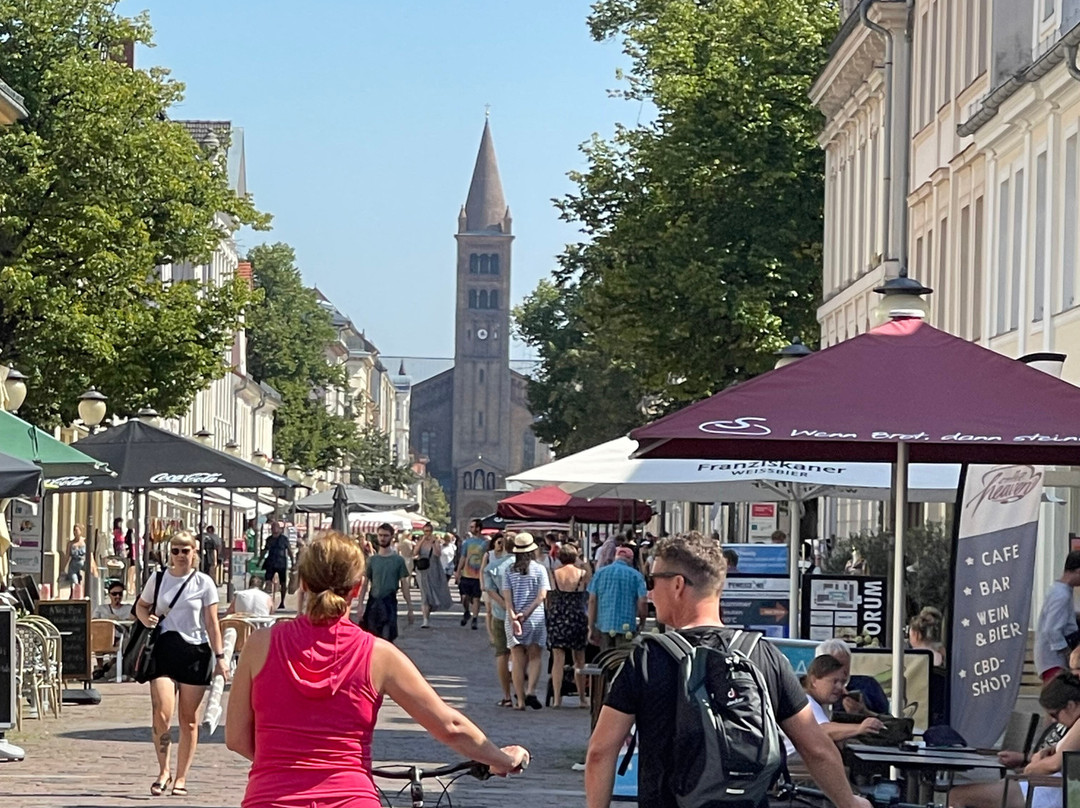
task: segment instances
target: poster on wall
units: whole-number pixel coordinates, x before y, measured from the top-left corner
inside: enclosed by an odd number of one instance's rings
[[[12,501],[9,511],[9,520],[12,545],[11,556],[11,572],[16,573],[31,573],[40,576],[42,565],[43,522],[43,504],[17,499]]]
[[[749,507],[748,542],[769,542],[773,533],[777,530],[778,516],[778,505],[774,503],[751,503]]]
[[[883,647],[886,643],[887,620],[886,615],[887,595],[886,578],[876,576],[816,576],[806,576],[802,591],[801,618],[801,635],[811,640],[820,641],[836,637],[859,647]]]
[[[734,552],[738,560],[736,566],[728,568],[729,576],[736,573],[758,575],[788,575],[789,551],[786,544],[743,544],[723,544],[724,549]]]
[[[737,574],[728,577],[721,599],[721,612],[724,625],[731,627],[762,631],[766,637],[783,638],[789,636],[789,583],[786,575],[753,575]]]

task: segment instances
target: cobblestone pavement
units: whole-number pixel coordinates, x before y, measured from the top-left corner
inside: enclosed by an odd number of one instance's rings
[[[9,732],[7,738],[25,749],[25,761],[0,764],[0,804],[14,808],[101,808],[159,802],[171,808],[234,808],[241,803],[248,763],[225,748],[222,728],[208,738],[204,726],[188,785],[188,797],[151,797],[149,789],[157,770],[150,738],[150,701],[147,685],[98,683],[103,702],[96,706],[65,705],[60,719],[24,720],[22,732]],[[498,745],[521,743],[533,752],[533,765],[520,777],[479,782],[465,777],[451,791],[457,808],[505,807],[508,803],[539,808],[584,804],[583,775],[570,767],[583,759],[588,733],[588,711],[576,709],[576,698],[567,698],[564,709],[518,712],[495,706],[500,696],[486,633],[459,626],[460,611],[435,614],[431,631],[407,626],[402,614],[399,643],[446,701],[467,713]],[[389,699],[380,714],[374,745],[375,763],[409,762],[434,765],[458,760],[455,753],[434,741]],[[438,791],[433,785],[427,804],[435,806]],[[392,804],[409,805],[399,797]]]

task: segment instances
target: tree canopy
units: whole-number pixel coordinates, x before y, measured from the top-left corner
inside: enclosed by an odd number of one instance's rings
[[[184,413],[196,392],[228,370],[224,360],[246,301],[246,285],[234,280],[219,286],[196,286],[195,282],[162,283],[155,265],[203,261],[239,225],[265,226],[269,220],[230,188],[221,155],[206,153],[168,113],[182,97],[183,86],[162,69],[133,70],[121,61],[125,43],[151,44],[152,34],[146,15],[130,18],[117,14],[112,0],[0,0],[0,76],[24,97],[27,117],[0,131],[0,356],[30,376],[28,399],[22,411],[39,424],[74,419],[78,395],[93,384],[107,394],[115,411],[132,412],[149,405],[167,417]]]
[[[595,136],[582,147],[588,168],[569,175],[578,188],[555,202],[563,219],[578,226],[583,238],[562,252],[554,277],[558,300],[580,341],[571,357],[540,347],[550,343],[536,318],[519,321],[522,338],[539,348],[544,366],[532,388],[546,438],[569,441],[574,427],[590,433],[592,443],[609,436],[592,431],[580,403],[606,401],[610,379],[589,369],[597,364],[629,374],[643,395],[617,395],[620,425],[641,418],[634,403],[643,399],[659,412],[701,398],[771,367],[777,350],[795,336],[816,343],[815,308],[820,298],[824,157],[815,140],[822,120],[808,99],[808,89],[827,59],[827,46],[839,23],[834,0],[599,0],[588,21],[595,39],[620,38],[631,66],[618,93],[649,119],[633,126],[619,125],[610,141]],[[579,394],[544,388],[563,376],[572,376],[583,386]],[[539,288],[531,303],[551,297],[551,289]]]

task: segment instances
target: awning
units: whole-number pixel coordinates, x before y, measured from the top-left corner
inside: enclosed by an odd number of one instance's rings
[[[601,498],[590,500],[572,496],[554,485],[518,494],[501,500],[497,504],[497,514],[507,520],[547,520],[560,522],[572,519],[584,522],[611,523],[636,523],[649,521],[653,511],[646,503],[634,500],[608,499]]]
[[[348,511],[385,511],[406,508],[415,508],[418,503],[412,500],[403,499],[383,492],[352,485],[345,485]],[[331,513],[334,503],[334,488],[327,491],[310,495],[299,500],[295,504],[297,511],[304,512]]]
[[[0,410],[0,452],[39,466],[44,474],[46,489],[74,490],[85,490],[91,487],[94,480],[112,477],[107,465],[70,445],[63,443],[42,430],[10,413]]]
[[[36,497],[40,492],[42,473],[40,467],[28,461],[5,454],[0,454],[0,499],[15,497]]]

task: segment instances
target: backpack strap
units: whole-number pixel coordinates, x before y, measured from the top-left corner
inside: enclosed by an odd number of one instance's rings
[[[735,651],[749,658],[764,634],[759,631],[747,631],[739,629],[735,631],[728,643],[729,650]]]

